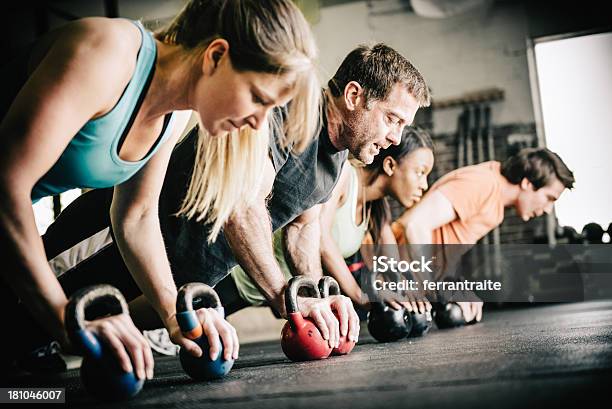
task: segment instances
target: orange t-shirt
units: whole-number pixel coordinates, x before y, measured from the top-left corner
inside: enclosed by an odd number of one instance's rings
[[[434,230],[432,236],[432,244],[474,244],[489,232],[502,223],[504,216],[504,207],[502,199],[502,185],[504,178],[501,174],[501,163],[496,161],[490,161],[475,165],[459,168],[443,176],[431,187],[430,191],[439,191],[449,200],[458,216],[455,220]],[[399,244],[406,244],[403,226],[395,221],[392,226],[393,231]]]

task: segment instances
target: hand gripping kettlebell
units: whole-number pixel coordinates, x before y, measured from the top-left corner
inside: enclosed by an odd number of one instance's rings
[[[411,312],[410,314],[412,321],[412,328],[408,337],[418,337],[423,336],[427,334],[431,328],[433,324],[432,319],[432,315],[430,311],[426,311],[425,313],[421,313],[417,312]]]
[[[392,342],[407,337],[411,331],[412,323],[409,311],[402,306],[397,310],[390,307],[383,301],[372,301],[370,304],[371,308],[367,315],[368,329],[371,335],[379,342]],[[368,290],[368,295],[371,300],[377,300],[378,296],[375,284],[375,276],[371,274],[365,277],[367,281],[365,286]]]
[[[179,326],[184,336],[196,342],[202,350],[202,354],[199,358],[192,355],[182,347],[179,354],[183,369],[190,377],[196,380],[209,380],[221,378],[228,374],[234,363],[233,359],[227,360],[223,359],[223,347],[222,343],[216,359],[211,360],[209,354],[210,346],[193,306],[195,300],[202,299],[199,308],[210,307],[215,309],[224,317],[224,311],[217,293],[208,285],[201,283],[187,283],[180,288],[177,296],[176,315]]]
[[[328,346],[328,341],[324,339],[313,321],[309,318],[304,318],[298,310],[297,303],[298,291],[302,288],[306,288],[319,299],[319,294],[316,283],[311,279],[305,276],[295,276],[290,279],[288,286],[285,291],[285,300],[288,317],[288,321],[284,326],[281,333],[281,344],[283,351],[290,360],[295,361],[317,360],[326,358],[331,354],[332,348]]]
[[[335,279],[329,276],[323,276],[319,281],[318,286],[320,294],[322,298],[326,298],[330,295],[340,295],[340,290],[339,285]],[[339,345],[338,347],[333,349],[331,355],[346,355],[352,351],[356,343],[355,341],[349,341],[348,334],[344,336],[340,336]],[[334,311],[334,314],[338,320],[338,317],[336,311]]]
[[[462,326],[466,324],[461,308],[459,305],[453,302],[448,302],[450,303],[442,304],[438,303],[434,304],[434,319],[438,328],[440,329],[451,328]]]
[[[127,304],[120,291],[109,285],[96,285],[79,290],[70,298],[65,310],[65,323],[68,335],[73,345],[81,350],[84,355],[80,370],[81,380],[86,390],[95,397],[102,400],[120,400],[130,398],[138,394],[144,383],[144,379],[140,380],[135,376],[134,372],[125,372],[121,367],[116,356],[105,343],[100,340],[98,336],[85,328],[86,312],[90,313],[94,308],[97,316],[128,314]]]

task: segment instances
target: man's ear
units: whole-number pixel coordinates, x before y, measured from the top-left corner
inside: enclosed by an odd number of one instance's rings
[[[359,83],[355,81],[350,81],[345,87],[343,96],[347,110],[354,111],[362,102],[363,97],[364,99],[363,89]]]
[[[383,170],[387,176],[391,176],[393,175],[395,170],[396,170],[397,163],[395,159],[394,158],[390,156],[386,156],[383,160]]]
[[[229,55],[229,44],[226,40],[222,39],[214,39],[208,46],[204,52],[202,60],[202,69],[204,74],[209,76],[213,74],[217,69],[220,63],[223,58]]]
[[[520,185],[521,190],[535,190],[533,184],[525,177],[521,180]]]

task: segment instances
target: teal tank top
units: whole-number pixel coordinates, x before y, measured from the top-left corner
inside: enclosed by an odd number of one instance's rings
[[[152,34],[146,31],[140,22],[134,22],[142,33],[142,43],[138,53],[135,71],[120,99],[110,112],[98,118],[88,121],[72,139],[58,160],[48,172],[37,182],[32,191],[31,198],[34,203],[44,197],[57,194],[75,188],[101,188],[114,186],[123,183],[140,170],[168,138],[172,132],[174,115],[166,116],[161,134],[153,146],[144,158],[134,162],[122,160],[118,154],[120,144],[131,127],[152,79],[156,60],[156,45]]]

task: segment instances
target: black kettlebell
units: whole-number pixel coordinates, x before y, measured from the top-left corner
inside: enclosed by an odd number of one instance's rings
[[[398,310],[394,309],[382,302],[373,302],[367,317],[368,325],[368,329],[371,335],[379,342],[393,342],[406,337],[410,334],[412,327],[412,320],[408,311],[403,306]]]
[[[464,318],[463,313],[459,305],[453,302],[443,304],[434,304],[434,319],[438,328],[440,329],[451,328],[462,326],[467,324]]]
[[[192,378],[196,380],[209,380],[221,378],[228,374],[235,360],[231,359],[226,361],[223,357],[223,346],[222,344],[216,359],[211,360],[208,352],[210,348],[207,337],[203,333],[203,329],[196,312],[193,308],[194,298],[200,297],[204,300],[201,307],[209,307],[215,309],[224,317],[224,311],[217,293],[208,285],[201,283],[189,283],[184,285],[180,288],[177,296],[176,315],[179,326],[184,336],[192,340],[198,344],[202,350],[202,354],[199,358],[192,355],[189,352],[182,348],[179,353],[180,361],[185,372]]]
[[[408,337],[418,337],[426,335],[432,327],[433,323],[432,319],[432,315],[430,311],[424,312],[426,313],[412,312],[410,314],[412,321],[412,328]]]
[[[113,401],[131,398],[139,393],[144,383],[144,379],[139,380],[133,372],[125,372],[121,367],[115,355],[105,343],[100,341],[96,335],[85,328],[86,310],[91,307],[95,308],[99,315],[110,315],[129,314],[128,306],[122,294],[115,288],[109,285],[97,285],[78,290],[70,299],[65,309],[65,323],[68,335],[73,345],[81,350],[84,355],[80,370],[81,380],[86,390],[92,395],[101,400]]]
[[[370,301],[370,310],[367,316],[367,323],[370,334],[379,342],[393,342],[408,336],[412,327],[412,320],[408,310],[401,306],[399,310],[395,310],[382,301]],[[375,284],[376,276],[372,273],[365,276],[366,282],[366,287],[368,291],[368,296],[370,300],[377,300],[378,296]]]

